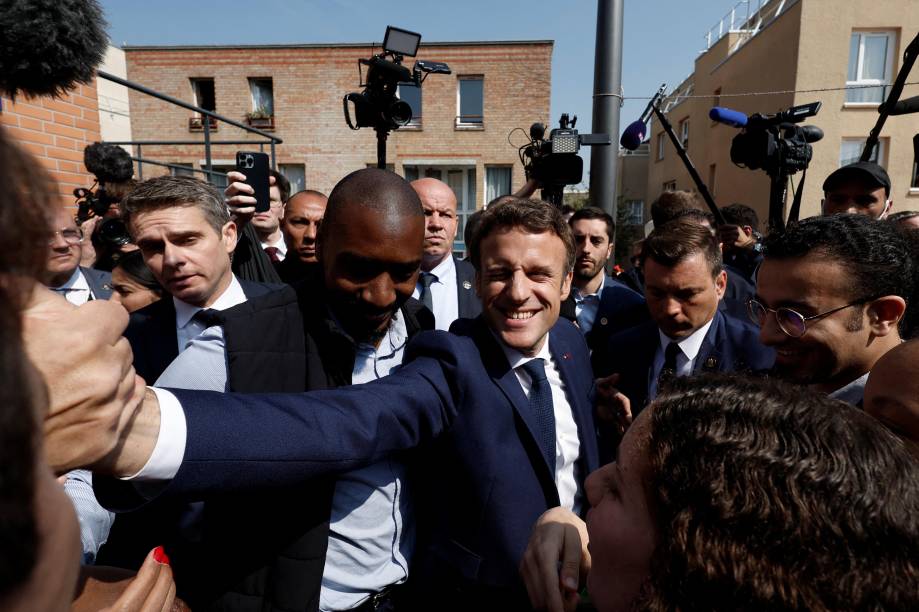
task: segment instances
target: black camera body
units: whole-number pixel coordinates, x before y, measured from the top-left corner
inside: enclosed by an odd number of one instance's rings
[[[384,52],[367,59],[358,59],[359,65],[368,67],[366,77],[361,84],[363,91],[346,94],[343,99],[343,107],[346,124],[353,130],[368,127],[384,133],[400,128],[411,121],[413,110],[408,103],[399,99],[397,95],[398,84],[403,83],[419,87],[429,73],[451,74],[446,63],[417,60],[411,70],[402,64],[405,55],[415,56],[421,38],[420,34],[388,26],[383,44]],[[353,118],[348,103],[354,106]]]
[[[812,159],[813,151],[810,143],[820,140],[823,136],[822,130],[814,126],[802,126],[797,123],[817,114],[821,105],[820,101],[794,107],[772,115],[755,114],[750,116],[743,132],[733,138],[730,153],[732,162],[739,166],[754,170],[762,169],[770,176],[782,173],[789,175],[806,169]]]
[[[565,186],[581,183],[583,176],[583,159],[577,154],[581,146],[608,145],[612,142],[609,134],[580,134],[576,128],[577,116],[569,118],[568,113],[563,113],[559,121],[559,127],[550,131],[549,137],[545,139],[545,126],[540,123],[532,124],[529,131],[531,141],[520,149],[520,156],[527,178],[537,180],[542,187],[543,199],[558,206],[562,205],[562,193]]]

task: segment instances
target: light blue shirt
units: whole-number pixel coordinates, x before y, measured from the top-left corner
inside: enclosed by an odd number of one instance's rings
[[[600,296],[605,286],[605,281],[606,277],[604,273],[600,285],[595,293],[582,295],[579,289],[573,288],[576,307],[576,319],[581,332],[586,335],[593,327],[598,312],[600,301]]]
[[[415,537],[409,498],[406,493],[406,468],[400,461],[389,459],[340,476],[336,484],[332,505],[329,542],[320,595],[320,609],[324,611],[352,609],[363,603],[368,597],[389,585],[404,582],[408,576],[408,568]],[[407,330],[401,314],[397,312],[385,336],[377,347],[367,344],[357,345],[351,384],[369,382],[385,376],[401,364],[407,339]]]
[[[430,285],[433,312],[435,319],[435,329],[439,330],[448,331],[453,322],[459,317],[458,308],[458,297],[456,279],[456,269],[455,262],[451,253],[429,272],[436,278]],[[419,280],[413,293],[413,298],[419,299],[421,287],[419,274]]]

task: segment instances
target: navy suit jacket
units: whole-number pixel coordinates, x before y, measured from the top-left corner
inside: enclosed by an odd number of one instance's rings
[[[163,298],[143,308],[131,313],[128,326],[124,333],[130,344],[134,354],[134,366],[136,371],[148,384],[152,384],[178,355],[178,341],[176,332],[175,309],[173,299],[165,293]],[[283,287],[283,285],[276,285],[254,282],[238,279],[245,295],[249,299],[265,294]]]
[[[254,395],[175,390],[187,420],[187,441],[182,466],[164,493],[190,498],[295,485],[323,475],[343,473],[377,461],[399,451],[415,448],[420,472],[415,489],[422,497],[418,511],[419,533],[412,573],[418,584],[441,594],[495,587],[519,593],[521,606],[527,600],[517,570],[534,521],[546,510],[560,504],[553,473],[537,443],[538,426],[521,387],[498,344],[482,319],[458,321],[453,332],[422,332],[408,345],[404,365],[391,375],[367,384],[304,394]],[[579,331],[567,320],[559,320],[551,331],[548,344],[562,377],[580,436],[579,483],[598,466],[597,438],[593,417],[593,382],[585,343]]]
[[[80,268],[86,280],[94,299],[102,299],[106,300],[110,299],[112,294],[111,281],[111,273],[81,266]]]
[[[693,373],[710,372],[753,372],[766,370],[772,367],[775,357],[774,350],[759,343],[759,329],[746,321],[727,316],[719,307],[693,365]],[[629,398],[633,415],[637,415],[647,404],[654,358],[660,344],[658,327],[652,320],[644,324],[611,337],[605,363],[595,363],[599,375],[603,376],[613,373],[621,374],[617,388]]]
[[[605,352],[610,337],[619,332],[647,321],[650,317],[644,297],[620,281],[607,276],[601,294],[596,317],[592,329],[584,335],[588,346],[594,353]],[[560,315],[576,323],[576,302],[573,287],[568,298],[562,303]]]
[[[460,318],[475,318],[481,313],[482,309],[481,301],[475,291],[475,270],[473,265],[466,261],[454,258],[456,273],[458,316]]]

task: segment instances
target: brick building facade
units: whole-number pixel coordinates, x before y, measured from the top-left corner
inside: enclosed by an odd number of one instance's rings
[[[349,130],[343,117],[342,100],[345,93],[359,91],[358,58],[369,58],[375,51],[370,45],[343,45],[125,47],[128,79],[155,90],[212,110],[226,117],[271,131],[284,140],[277,148],[278,167],[299,188],[315,189],[327,193],[348,172],[376,164],[376,137],[373,129]],[[459,197],[461,220],[494,196],[519,188],[525,180],[515,147],[508,144],[508,135],[516,126],[525,129],[535,120],[549,124],[552,41],[422,43],[417,59],[447,62],[453,74],[433,74],[424,82],[413,122],[388,137],[387,163],[408,179],[432,175],[450,184]],[[186,110],[132,91],[130,95],[131,123],[134,140],[200,140],[200,121]],[[204,167],[204,146],[143,146],[143,157],[200,168]],[[231,169],[238,145],[213,146],[213,166],[219,170]],[[221,122],[211,137],[216,140],[243,140],[255,136]],[[402,97],[417,106],[418,91],[404,91]],[[144,167],[145,176],[163,172],[163,168]],[[524,135],[510,139],[518,146],[524,143]],[[406,58],[405,64],[411,68],[413,58]]]
[[[70,206],[74,203],[73,189],[77,187],[90,187],[95,178],[87,172],[83,165],[83,149],[87,145],[100,140],[100,123],[96,85],[94,81],[87,85],[78,85],[65,96],[58,98],[47,97],[35,98],[18,97],[15,102],[6,97],[1,98],[0,123],[12,139],[34,156],[56,181],[62,202]]]

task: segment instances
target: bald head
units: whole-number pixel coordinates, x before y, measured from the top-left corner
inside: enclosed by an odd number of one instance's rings
[[[421,201],[425,216],[425,232],[424,255],[422,261],[422,270],[430,271],[447,258],[451,256],[458,225],[457,218],[457,198],[452,188],[442,181],[432,178],[423,178],[412,182],[411,186],[417,193]]]
[[[323,227],[335,225],[348,222],[348,216],[356,208],[370,209],[388,222],[395,222],[406,217],[418,217],[423,216],[420,200],[415,192],[406,181],[394,173],[376,168],[367,168],[353,172],[345,177],[333,188],[328,200]]]
[[[919,444],[919,340],[913,340],[898,345],[884,354],[872,368],[865,388],[864,407],[866,412],[880,421],[901,437]]]

